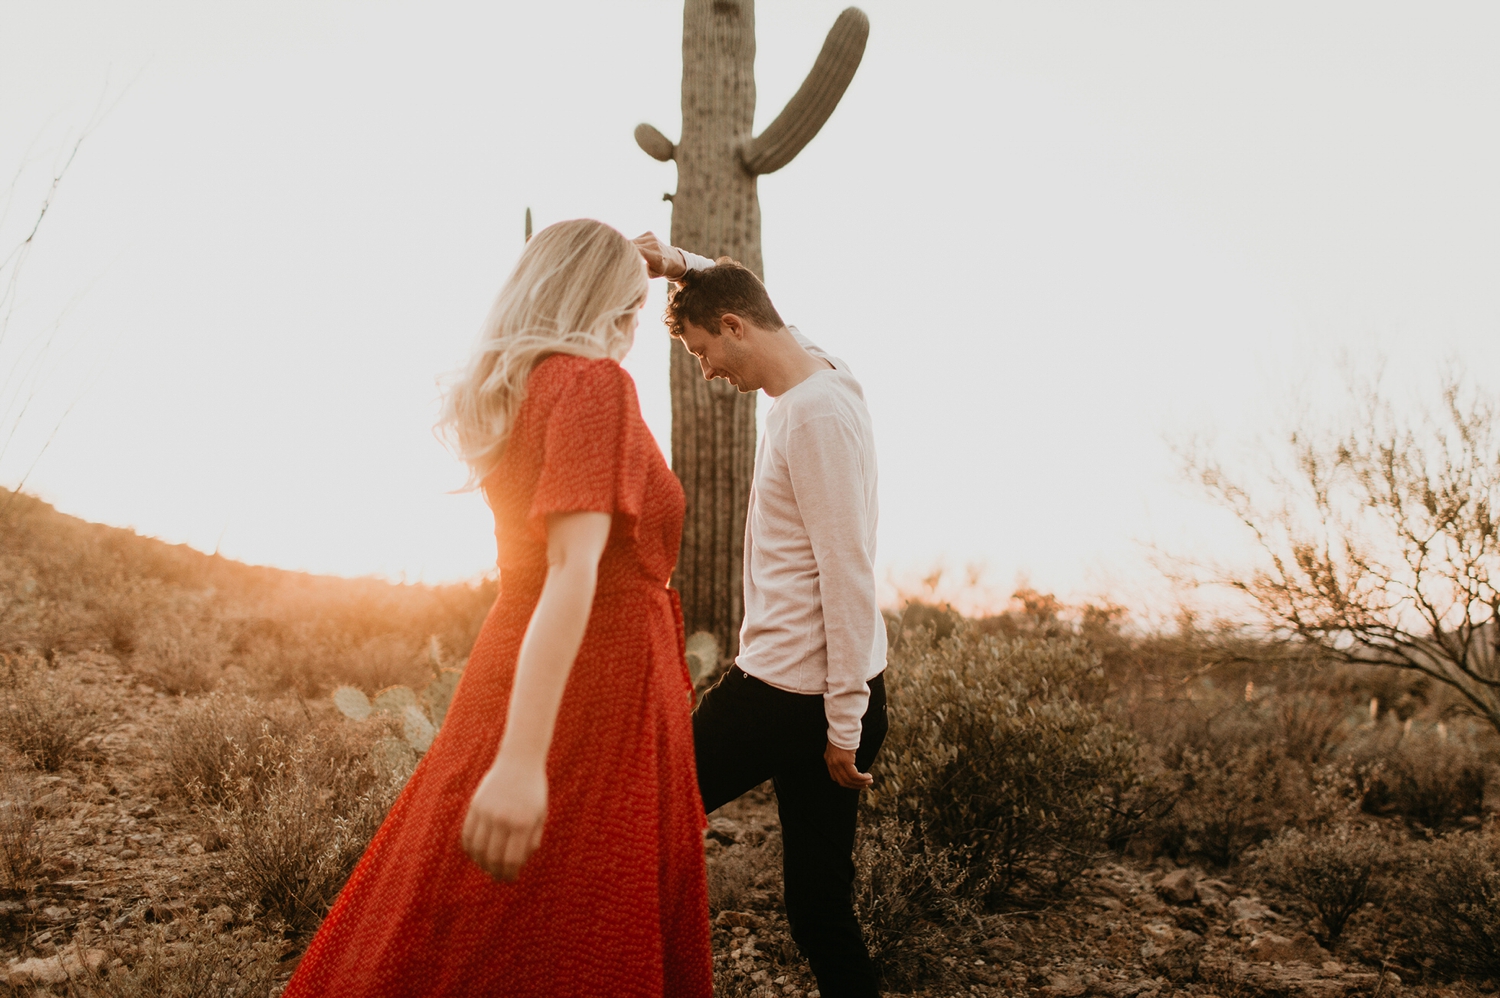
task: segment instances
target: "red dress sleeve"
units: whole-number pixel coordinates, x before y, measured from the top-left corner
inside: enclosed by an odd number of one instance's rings
[[[542,468],[527,516],[529,527],[545,539],[547,515],[554,513],[584,511],[614,514],[618,531],[622,517],[632,531],[644,499],[647,466],[639,450],[646,432],[632,380],[615,362],[608,360],[573,361],[573,373],[547,417],[543,446]]]

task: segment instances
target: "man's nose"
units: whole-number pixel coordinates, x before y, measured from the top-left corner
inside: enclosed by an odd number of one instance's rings
[[[716,375],[713,368],[705,357],[700,357],[700,366],[706,380],[712,380]]]

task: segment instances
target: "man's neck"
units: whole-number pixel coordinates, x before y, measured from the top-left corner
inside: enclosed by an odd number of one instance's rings
[[[818,372],[832,368],[831,364],[807,351],[796,339],[788,327],[784,326],[770,334],[767,352],[763,355],[764,371],[761,388],[770,397],[778,397],[801,383]]]

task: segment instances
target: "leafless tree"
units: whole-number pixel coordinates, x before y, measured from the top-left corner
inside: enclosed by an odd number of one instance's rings
[[[1223,573],[1218,580],[1247,595],[1280,632],[1319,645],[1340,660],[1411,669],[1455,690],[1476,711],[1500,731],[1500,525],[1500,446],[1493,430],[1499,409],[1493,397],[1450,376],[1442,385],[1440,407],[1417,415],[1402,415],[1376,385],[1354,389],[1351,416],[1340,432],[1290,434],[1287,468],[1251,488],[1214,460],[1191,459],[1192,474],[1254,535],[1264,556],[1258,569]]]

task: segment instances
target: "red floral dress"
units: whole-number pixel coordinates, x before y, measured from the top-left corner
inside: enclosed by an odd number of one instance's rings
[[[442,729],[373,840],[316,936],[284,994],[286,998],[350,996],[576,996],[709,998],[713,989],[702,833],[705,823],[695,772],[680,607],[667,583],[678,553],[684,496],[643,421],[632,381],[616,362],[553,354],[535,368],[501,464],[483,485],[496,518],[502,593],[483,625]],[[614,518],[583,643],[565,688],[548,761],[549,808],[541,846],[511,884],[494,881],[463,853],[459,836],[471,795],[492,761],[502,734],[520,644],[546,575],[546,514],[564,511],[608,511]]]

